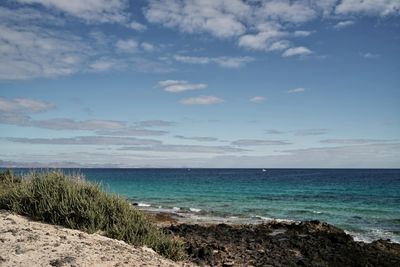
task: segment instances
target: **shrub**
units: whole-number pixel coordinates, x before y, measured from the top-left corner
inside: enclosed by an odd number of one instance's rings
[[[81,230],[90,233],[100,231],[106,236],[124,241],[134,245],[146,245],[168,258],[175,260],[180,260],[184,258],[183,243],[178,239],[165,234],[149,220],[143,212],[134,208],[123,198],[103,192],[97,184],[87,182],[78,175],[70,176],[58,171],[32,172],[17,179],[10,171],[0,174],[0,208],[9,210],[45,222],[64,226],[69,228]]]

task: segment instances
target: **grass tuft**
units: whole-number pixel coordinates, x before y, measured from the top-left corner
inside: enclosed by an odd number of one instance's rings
[[[141,246],[146,245],[162,255],[173,260],[182,260],[185,255],[182,241],[176,238],[167,235],[151,222],[142,211],[135,209],[123,198],[102,191],[98,185],[86,181],[79,175],[70,176],[58,171],[31,172],[25,175],[16,178],[11,171],[0,173],[0,208],[10,210],[22,215],[28,216],[36,220],[80,230],[90,233],[101,231],[106,237],[122,240],[130,244]]]

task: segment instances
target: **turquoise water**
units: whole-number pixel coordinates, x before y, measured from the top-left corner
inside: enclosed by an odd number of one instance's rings
[[[157,210],[175,213],[185,218],[189,218],[195,221],[258,222],[272,219],[293,220],[305,220],[316,219],[330,223],[345,230],[361,240],[370,241],[381,238],[388,239],[400,243],[400,170],[364,169],[267,169],[263,171],[259,169],[81,169],[80,172],[84,174],[88,180],[99,182],[108,190],[119,194],[140,205],[142,209]]]

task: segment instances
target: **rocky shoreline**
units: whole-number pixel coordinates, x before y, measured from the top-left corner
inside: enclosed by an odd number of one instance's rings
[[[188,258],[185,262],[177,263],[165,259],[150,249],[146,248],[138,248],[117,240],[110,239],[98,234],[90,235],[79,231],[33,221],[6,211],[0,211],[0,266],[76,266],[192,266],[196,265],[205,266],[336,266],[400,266],[400,244],[392,243],[388,240],[381,240],[370,243],[357,242],[342,230],[331,225],[317,221],[293,222],[280,222],[274,221],[264,224],[246,224],[238,225],[216,224],[193,224],[181,223],[178,219],[166,214],[149,214],[150,218],[157,223],[169,234],[180,237],[184,242]]]
[[[272,222],[267,224],[245,225],[232,225],[222,224],[212,225],[174,224],[164,228],[168,231],[182,238],[185,242],[185,247],[191,261],[199,265],[216,266],[330,266],[334,267],[343,266],[400,266],[400,244],[392,243],[387,240],[381,240],[371,243],[357,242],[342,230],[331,225],[317,221],[307,221],[298,223]]]

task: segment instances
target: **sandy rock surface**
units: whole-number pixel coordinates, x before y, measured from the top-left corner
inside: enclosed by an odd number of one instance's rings
[[[0,211],[0,267],[16,266],[21,267],[52,266],[59,267],[63,266],[68,267],[83,267],[90,266],[103,267],[144,266],[191,266],[186,263],[176,263],[162,257],[151,249],[145,247],[139,248],[129,245],[124,242],[112,239],[96,234],[89,234],[79,231],[33,221],[21,216],[16,215],[5,211]]]

